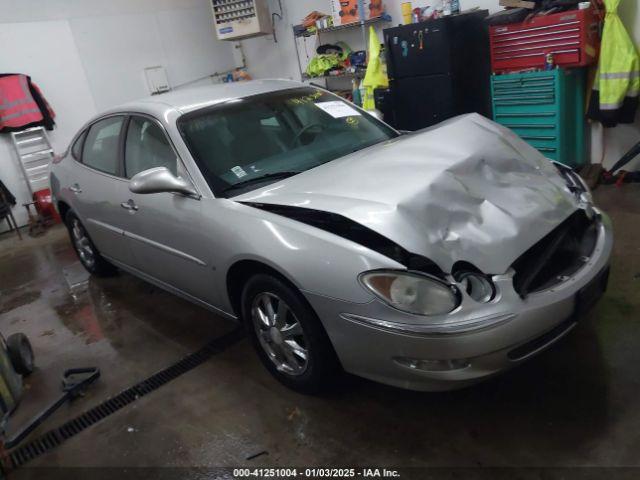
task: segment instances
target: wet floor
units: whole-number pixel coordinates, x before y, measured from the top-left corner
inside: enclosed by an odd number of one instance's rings
[[[613,216],[616,240],[609,290],[594,312],[568,337],[518,369],[474,387],[452,393],[414,393],[346,376],[337,390],[324,397],[306,397],[287,390],[268,376],[245,339],[215,356],[211,360],[111,416],[32,462],[29,466],[153,466],[378,465],[443,467],[640,466],[640,185],[601,187],[596,192],[599,203]],[[56,227],[41,238],[19,241],[11,235],[0,236],[0,329],[5,336],[22,330],[33,341],[38,369],[27,380],[23,401],[10,422],[10,431],[60,394],[60,376],[67,367],[99,366],[103,375],[84,397],[62,408],[37,431],[42,433],[198,349],[206,341],[232,329],[234,324],[126,274],[107,279],[85,279],[62,227]]]

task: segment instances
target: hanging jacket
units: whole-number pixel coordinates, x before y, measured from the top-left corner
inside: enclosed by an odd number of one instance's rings
[[[20,74],[2,74],[0,78],[0,132],[20,131],[33,126],[43,126],[49,130],[53,130],[55,114],[47,103],[38,87],[31,81],[30,77]]]
[[[0,179],[0,220],[4,220],[4,219],[8,214],[11,207],[16,205],[16,199],[12,193],[8,189]]]
[[[382,52],[378,35],[371,25],[369,33],[369,40],[368,63],[365,76],[362,83],[365,88],[363,99],[363,108],[370,111],[375,110],[375,98],[374,93],[376,88],[388,88],[389,84],[386,65],[382,57]]]
[[[621,0],[604,0],[606,12],[599,63],[587,116],[592,119],[599,121],[606,127],[613,127],[620,123],[633,123],[638,105],[638,95],[640,91],[640,58],[637,50],[618,15],[617,10]]]

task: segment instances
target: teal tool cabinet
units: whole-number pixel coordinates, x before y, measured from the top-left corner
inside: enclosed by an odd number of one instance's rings
[[[500,75],[493,75],[491,85],[494,120],[512,130],[547,157],[574,168],[588,163],[586,144],[585,103],[585,69],[562,69],[558,68],[553,70]]]

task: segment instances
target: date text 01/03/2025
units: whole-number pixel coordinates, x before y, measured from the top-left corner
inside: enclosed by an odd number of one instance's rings
[[[396,470],[381,468],[307,468],[303,469],[291,468],[240,468],[233,470],[233,477],[239,478],[309,478],[399,478],[401,474]]]

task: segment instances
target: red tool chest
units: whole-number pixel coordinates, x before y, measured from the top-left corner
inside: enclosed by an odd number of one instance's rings
[[[493,73],[505,73],[534,68],[544,68],[547,54],[553,54],[553,64],[565,67],[577,67],[589,65],[597,61],[600,43],[600,16],[595,8],[588,8],[535,17],[529,21],[509,25],[491,26],[490,31],[491,58]]]

